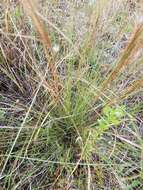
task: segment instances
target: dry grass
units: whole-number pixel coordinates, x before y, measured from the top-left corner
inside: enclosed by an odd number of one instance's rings
[[[143,25],[141,21],[136,20],[136,14],[139,14],[141,7],[139,2],[135,2],[119,0],[99,1],[87,3],[67,1],[63,2],[57,1],[11,1],[7,0],[0,4],[1,11],[0,16],[0,171],[0,188],[9,190],[24,189],[42,190],[75,189],[87,190],[100,189],[119,189],[135,190],[143,188],[142,180],[143,170],[142,157],[143,135],[142,130],[143,122],[142,91],[143,85],[142,72],[143,66],[142,61]]]

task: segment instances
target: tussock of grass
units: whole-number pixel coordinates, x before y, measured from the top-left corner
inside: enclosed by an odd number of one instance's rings
[[[1,5],[2,9],[0,24],[0,126],[0,188],[13,190],[20,189],[49,189],[53,190],[64,189],[89,189],[125,189],[129,190],[142,189],[143,166],[142,161],[143,144],[142,137],[143,114],[142,105],[142,89],[143,85],[142,72],[142,47],[143,23],[135,21],[135,14],[140,4],[134,4],[134,13],[130,12],[130,2],[119,0],[90,2],[90,4],[69,2],[47,1],[39,2],[25,0],[13,2],[8,1]],[[59,19],[61,14],[65,22]],[[73,27],[68,27],[69,22]]]

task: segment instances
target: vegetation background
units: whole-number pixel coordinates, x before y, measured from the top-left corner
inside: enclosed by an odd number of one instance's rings
[[[143,190],[143,4],[142,0],[90,0],[86,1],[56,0],[0,0],[0,189],[5,190],[117,190]]]

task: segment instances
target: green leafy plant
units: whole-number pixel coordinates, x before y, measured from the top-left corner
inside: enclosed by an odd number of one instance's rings
[[[89,156],[87,157],[90,159],[92,153],[93,153],[95,145],[100,138],[104,133],[105,132],[109,130],[111,126],[118,126],[122,121],[125,116],[125,108],[124,106],[120,106],[116,107],[105,106],[103,109],[103,113],[100,119],[98,119],[96,123],[93,127],[92,133],[90,128],[86,131],[85,129],[84,131],[84,135],[83,139],[88,139],[88,144],[87,142],[85,148],[84,146],[85,152],[85,157]]]
[[[96,128],[98,133],[97,132],[98,136],[99,136],[103,134],[104,132],[110,128],[110,126],[116,126],[120,124],[125,115],[125,108],[124,106],[116,107],[105,106],[103,109],[103,115],[101,119],[98,119]]]

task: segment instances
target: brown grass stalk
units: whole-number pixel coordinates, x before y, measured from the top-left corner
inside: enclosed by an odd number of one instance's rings
[[[42,20],[37,16],[36,12],[36,10],[37,12],[36,7],[33,1],[26,0],[22,0],[22,4],[25,9],[32,19],[35,26],[43,42],[44,46],[45,46],[50,49],[51,49],[52,45],[51,44],[50,38],[48,33],[45,29],[45,26]]]
[[[37,14],[36,15],[37,9],[35,3],[32,1],[26,0],[22,0],[22,4],[25,9],[29,15],[31,17],[34,24],[38,32],[43,43],[44,48],[45,52],[45,55],[49,64],[49,69],[51,73],[51,80],[50,85],[49,83],[48,87],[50,90],[51,88],[50,93],[53,92],[52,95],[53,98],[56,98],[56,101],[57,101],[59,93],[59,89],[61,89],[61,85],[59,83],[57,75],[57,71],[52,54],[52,44],[48,33],[45,28],[46,28],[43,22]],[[49,55],[49,51],[50,49],[50,53]],[[55,96],[56,93],[56,97]]]
[[[115,67],[107,77],[107,79],[105,79],[105,80],[102,84],[101,88],[97,94],[95,98],[95,102],[96,102],[106,89],[110,87],[111,84],[117,77],[123,69],[124,68],[128,65],[132,63],[132,59],[137,51],[139,50],[142,45],[141,41],[140,40],[141,35],[143,32],[143,24],[139,24],[136,29],[129,43],[128,44],[128,45],[124,51],[118,63]]]

